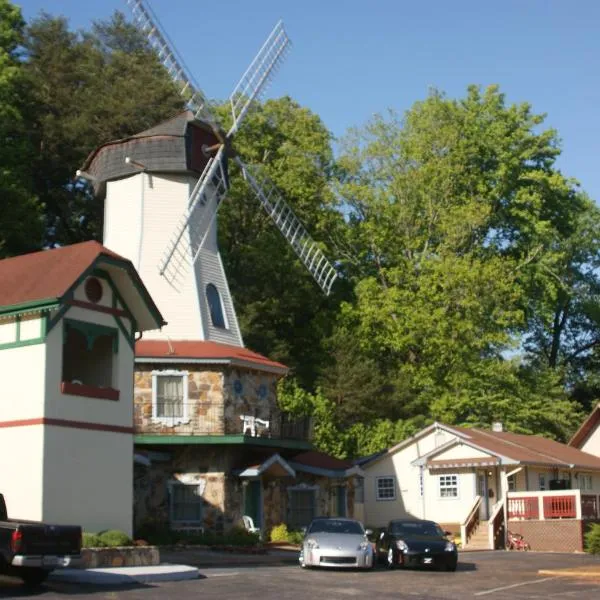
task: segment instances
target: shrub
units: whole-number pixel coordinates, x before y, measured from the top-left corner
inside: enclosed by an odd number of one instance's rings
[[[585,535],[585,546],[586,552],[594,554],[600,554],[600,524],[592,524],[589,530]]]
[[[288,534],[288,542],[295,544],[301,544],[304,538],[304,534],[300,531],[289,531]]]
[[[106,546],[101,540],[98,534],[94,533],[87,532],[83,532],[82,537],[82,548],[96,548]]]
[[[275,542],[287,542],[289,534],[286,524],[282,523],[273,527],[270,534],[270,541]]]
[[[132,539],[125,533],[119,530],[106,530],[98,534],[99,541],[105,546],[109,547],[126,546],[131,546],[133,543]]]

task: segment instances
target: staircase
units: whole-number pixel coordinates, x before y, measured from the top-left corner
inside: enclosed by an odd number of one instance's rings
[[[488,550],[490,547],[489,542],[488,521],[479,521],[477,527],[470,537],[464,549],[465,550]]]

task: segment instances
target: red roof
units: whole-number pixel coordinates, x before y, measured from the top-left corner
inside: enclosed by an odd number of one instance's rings
[[[588,417],[587,417],[569,442],[569,445],[579,448],[581,447],[588,437],[600,423],[600,401],[592,411]]]
[[[258,369],[279,371],[283,373],[287,372],[287,367],[279,362],[273,361],[257,353],[242,347],[209,341],[183,340],[141,340],[136,343],[135,352],[137,358],[164,359],[174,363],[177,359],[184,364],[187,359],[205,362],[215,361],[217,363],[228,362],[241,366],[251,366]]]
[[[85,271],[93,264],[101,254],[125,262],[129,262],[124,258],[112,252],[96,241],[89,241],[81,243],[54,249],[35,252],[0,261],[0,306],[4,307],[44,300],[60,299]]]
[[[346,470],[354,466],[351,461],[338,459],[330,455],[317,451],[309,451],[296,455],[290,460],[294,463],[298,463],[307,466],[330,470]]]
[[[561,466],[573,465],[580,468],[588,468],[600,471],[600,458],[567,445],[536,435],[517,434],[510,432],[497,432],[472,428],[467,428],[452,426],[448,428],[454,430],[463,435],[468,437],[472,443],[489,451],[493,454],[503,456],[522,463]]]

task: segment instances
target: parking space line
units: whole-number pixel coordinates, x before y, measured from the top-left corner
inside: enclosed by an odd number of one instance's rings
[[[492,589],[481,591],[474,594],[476,596],[481,596],[505,590],[522,586],[529,585],[542,582],[552,580],[557,578],[555,577],[545,577],[547,578],[533,580],[500,587]]]

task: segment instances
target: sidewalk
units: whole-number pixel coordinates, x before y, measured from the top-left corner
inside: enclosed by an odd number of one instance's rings
[[[261,554],[229,552],[187,547],[174,550],[161,550],[161,564],[157,566],[80,569],[59,569],[51,573],[49,580],[68,583],[95,585],[120,586],[147,584],[169,581],[177,581],[200,578],[200,568],[227,568],[261,566],[278,566],[298,564],[298,550],[294,548],[273,547]]]

